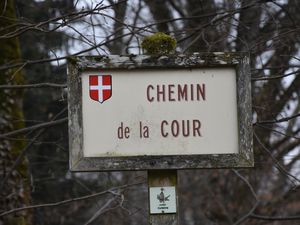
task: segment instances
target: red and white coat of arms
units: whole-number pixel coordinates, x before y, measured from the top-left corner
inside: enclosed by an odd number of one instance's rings
[[[111,75],[90,75],[89,78],[89,92],[91,99],[92,99],[101,103],[102,103],[107,100],[112,96],[112,79]]]

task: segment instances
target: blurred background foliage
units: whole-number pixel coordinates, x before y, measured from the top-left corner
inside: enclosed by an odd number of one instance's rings
[[[63,84],[60,88],[51,87],[14,89],[2,87],[0,91],[0,135],[25,127],[30,127],[44,122],[65,118],[67,113],[66,78],[66,56],[82,52],[81,55],[117,54],[142,54],[140,47],[143,38],[157,32],[163,32],[177,39],[177,52],[184,53],[222,51],[241,51],[250,53],[252,80],[255,168],[234,170],[227,169],[195,170],[179,170],[179,184],[180,218],[181,224],[273,224],[299,224],[300,218],[300,149],[299,96],[300,92],[299,59],[300,34],[299,30],[300,16],[300,2],[296,0],[217,0],[213,1],[191,0],[109,0],[105,1],[45,0],[7,0],[0,3],[0,51],[0,85],[15,85],[44,83]],[[106,193],[90,199],[57,206],[35,208],[0,217],[0,224],[125,224],[147,224],[148,214],[146,176],[145,171],[127,172],[70,173],[68,169],[68,137],[67,122],[58,125],[0,139],[0,181],[1,195],[0,214],[19,207],[56,202],[104,191],[114,187],[135,183],[140,183]],[[13,167],[19,155],[22,160]],[[277,219],[283,216],[284,220]]]

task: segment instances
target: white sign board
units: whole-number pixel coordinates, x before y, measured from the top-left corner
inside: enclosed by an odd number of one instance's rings
[[[194,55],[152,56],[139,55],[121,56],[79,57],[70,59],[68,68],[69,143],[70,149],[70,166],[72,171],[127,170],[200,168],[235,167],[246,167],[253,166],[252,136],[251,89],[251,79],[248,55],[240,53],[199,53]]]
[[[83,152],[85,157],[126,156],[149,155],[177,155],[238,153],[238,134],[236,72],[234,68],[221,68],[209,69],[200,68],[196,69],[169,70],[125,71],[90,71],[82,73],[82,88],[83,141]]]
[[[149,190],[149,195],[150,201],[149,199],[150,207],[150,213],[153,214],[158,214],[165,213],[163,214],[170,213],[176,213],[176,193],[175,186],[166,186],[162,187],[150,187]]]

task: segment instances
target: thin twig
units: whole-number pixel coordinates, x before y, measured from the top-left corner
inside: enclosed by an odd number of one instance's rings
[[[292,178],[295,180],[291,180],[294,184],[295,186],[295,181],[300,182],[300,180],[298,178],[291,174],[287,171],[286,170],[278,161],[272,154],[270,151],[262,142],[258,137],[256,133],[254,132],[253,134],[254,136],[258,142],[267,153],[268,153],[275,163],[276,167],[279,171],[287,176],[287,177]]]
[[[108,208],[112,203],[113,202],[118,198],[116,197],[114,197],[110,199],[94,214],[93,215],[85,224],[84,222],[84,225],[88,225],[90,224],[101,215],[110,210],[116,207],[110,208]]]
[[[28,127],[20,129],[3,134],[0,135],[0,139],[3,139],[10,136],[13,136],[25,133],[31,131],[43,128],[51,127],[57,125],[64,123],[69,119],[66,117],[64,118],[48,122],[42,123]]]
[[[7,1],[9,0],[4,0],[4,4],[0,17],[4,16],[5,12],[6,14],[7,5]]]
[[[244,181],[250,190],[256,201],[259,201],[258,197],[255,191],[254,190],[253,186],[252,186],[246,178],[239,173],[236,169],[232,169],[232,170],[238,177]]]
[[[292,119],[296,118],[300,116],[300,113],[293,115],[292,116],[283,118],[278,120],[274,120],[260,121],[255,122],[253,125],[260,124],[260,125],[265,124],[270,124],[279,123],[286,122]]]
[[[246,219],[250,218],[253,213],[258,206],[259,202],[256,202],[247,214],[246,214],[233,224],[234,225],[238,225],[245,221]]]
[[[17,29],[4,35],[0,36],[0,39],[6,39],[16,37],[28,31],[33,30],[44,32],[52,32],[65,25],[65,23],[70,22],[83,17],[87,15],[93,14],[93,13],[110,8],[115,5],[120,4],[127,1],[128,0],[123,0],[116,3],[112,5],[102,6],[101,4],[97,4],[93,9],[84,10],[77,12],[73,12],[53,18],[34,24],[30,24],[23,27]],[[45,26],[51,23],[54,23],[61,20],[63,21],[63,22],[52,30],[47,30],[43,29],[43,26]],[[4,27],[3,30],[7,30],[7,27]],[[65,20],[69,19],[67,22]]]
[[[279,79],[289,76],[297,74],[299,74],[299,71],[294,72],[288,73],[284,75],[272,76],[264,77],[260,77],[252,78],[251,81],[263,81],[270,80]]]
[[[292,216],[268,216],[256,214],[252,213],[250,216],[250,218],[262,220],[270,220],[272,221],[276,220],[280,221],[287,220],[300,220],[300,215]]]
[[[39,130],[39,131],[34,137],[25,147],[20,153],[10,169],[5,175],[5,176],[1,182],[0,185],[0,193],[2,193],[2,188],[3,190],[4,186],[12,174],[13,172],[22,161],[28,151],[31,147],[46,130],[46,127],[42,128],[44,129]],[[54,120],[61,116],[67,109],[67,107],[66,107],[53,117],[53,121]],[[33,131],[32,129],[31,131]]]
[[[300,140],[300,137],[286,134],[285,132],[281,132],[277,130],[264,126],[260,125],[261,124],[256,124],[256,128],[257,127],[269,130],[272,132],[279,134],[283,136],[295,139]]]
[[[17,85],[0,85],[0,89],[17,89],[34,88],[66,88],[67,86],[67,84],[63,84],[49,83],[36,83],[38,84],[33,84]]]
[[[6,215],[12,214],[17,212],[26,210],[39,208],[54,207],[63,205],[78,201],[86,200],[92,198],[107,194],[111,194],[112,192],[113,191],[127,188],[132,186],[139,185],[144,183],[144,181],[139,181],[141,182],[137,182],[120,186],[111,188],[107,190],[100,192],[75,198],[65,200],[57,202],[43,204],[39,204],[35,205],[27,206],[19,208],[17,208],[7,211],[1,213],[0,216],[1,217],[8,216]]]

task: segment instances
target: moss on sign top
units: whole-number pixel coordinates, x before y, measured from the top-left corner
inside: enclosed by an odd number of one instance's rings
[[[147,37],[143,40],[141,45],[144,50],[145,50],[147,54],[154,55],[160,55],[167,54],[171,53],[175,51],[176,43],[176,39],[168,35],[161,32],[159,32]]]

